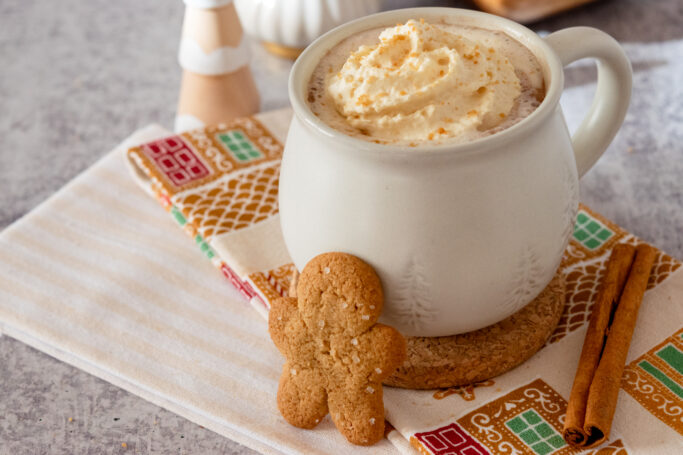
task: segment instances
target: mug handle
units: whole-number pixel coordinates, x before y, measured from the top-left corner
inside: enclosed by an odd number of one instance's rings
[[[597,59],[598,76],[597,87],[591,108],[572,138],[579,177],[583,176],[594,164],[607,148],[622,124],[629,105],[632,87],[632,72],[631,65],[622,48],[611,36],[597,29],[589,27],[573,27],[554,32],[546,37],[545,41],[556,53],[564,66],[579,59],[591,57]]]

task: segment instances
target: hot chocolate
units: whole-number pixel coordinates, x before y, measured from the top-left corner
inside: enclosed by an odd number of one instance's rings
[[[540,63],[529,49],[503,32],[474,27],[444,24],[430,24],[423,21],[411,20],[395,27],[370,29],[347,38],[336,45],[320,60],[311,77],[308,89],[308,102],[313,112],[331,127],[351,136],[372,142],[415,146],[426,144],[467,142],[490,135],[514,125],[536,109],[545,95],[543,73]]]

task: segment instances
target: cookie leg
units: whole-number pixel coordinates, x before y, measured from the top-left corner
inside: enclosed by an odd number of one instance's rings
[[[325,381],[316,370],[296,369],[286,362],[281,376],[277,396],[278,407],[283,417],[291,424],[297,427],[308,429],[315,427],[324,417],[328,413],[327,396],[323,385]]]
[[[329,391],[328,403],[331,416],[338,430],[351,442],[358,445],[371,445],[377,442],[384,436],[384,409],[382,397],[382,387],[378,386],[374,389],[367,388],[362,390],[343,388]]]

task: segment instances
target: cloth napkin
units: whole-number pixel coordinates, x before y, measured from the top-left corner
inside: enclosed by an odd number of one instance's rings
[[[274,402],[282,359],[269,341],[264,317],[271,299],[286,294],[291,267],[279,232],[276,197],[279,159],[291,112],[278,111],[160,140],[165,131],[153,127],[143,130],[0,235],[0,319],[4,332],[263,453],[408,453],[439,454],[527,453],[531,454],[574,453],[559,436],[592,302],[610,250],[618,242],[638,243],[638,239],[586,207],[580,207],[576,227],[562,264],[567,280],[567,304],[562,321],[544,348],[523,365],[488,382],[443,390],[419,391],[385,388],[386,417],[393,427],[385,440],[367,449],[348,445],[327,417],[313,432],[292,428],[280,417]],[[677,260],[659,252],[629,354],[610,441],[590,453],[681,453],[683,438],[683,273]],[[147,142],[124,155],[137,182],[173,216],[167,217],[128,177],[121,157],[132,143]],[[192,239],[186,239],[168,218],[175,220]],[[229,279],[222,281],[213,264]],[[243,303],[247,297],[257,313]]]

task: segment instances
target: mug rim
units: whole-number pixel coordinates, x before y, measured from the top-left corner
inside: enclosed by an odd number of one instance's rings
[[[559,58],[545,40],[532,30],[511,20],[483,12],[451,7],[419,7],[385,11],[367,16],[342,24],[319,37],[305,49],[295,62],[291,70],[288,82],[288,94],[295,116],[310,130],[326,139],[331,139],[350,150],[363,154],[424,157],[428,155],[459,154],[470,152],[481,152],[494,149],[514,139],[531,131],[554,111],[559,102],[564,83],[563,67]],[[353,137],[331,127],[314,114],[306,100],[308,82],[313,71],[321,59],[327,52],[344,39],[352,35],[374,27],[388,26],[411,19],[422,17],[429,21],[425,16],[442,16],[448,23],[448,18],[465,18],[477,23],[468,24],[491,30],[500,30],[519,41],[533,53],[542,65],[546,64],[548,71],[544,71],[545,97],[539,106],[530,114],[515,124],[499,132],[470,141],[461,143],[444,143],[432,145],[421,144],[414,146],[370,142]],[[478,22],[495,23],[495,27],[482,26]],[[529,44],[533,44],[542,55],[530,48]]]

